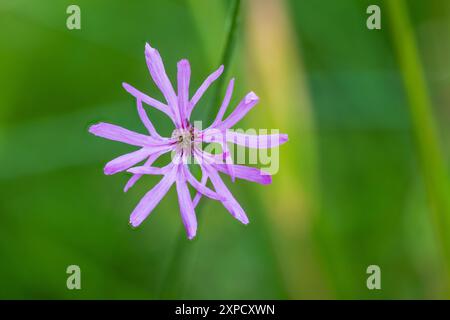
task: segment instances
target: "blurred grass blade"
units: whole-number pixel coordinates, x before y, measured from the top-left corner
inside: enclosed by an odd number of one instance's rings
[[[404,0],[397,0],[393,1],[386,1],[391,27],[394,46],[401,69],[405,89],[409,104],[413,133],[422,171],[432,215],[432,222],[443,252],[447,271],[447,282],[450,278],[450,225],[449,221],[450,213],[448,175],[439,141],[435,122],[433,116],[431,103],[414,35],[412,26],[409,19],[407,6]]]
[[[252,71],[252,82],[257,84],[255,90],[261,97],[260,111],[248,116],[256,123],[265,123],[270,128],[280,128],[281,132],[290,134],[290,141],[279,149],[280,155],[280,169],[274,177],[275,185],[263,188],[260,200],[265,206],[271,240],[276,248],[276,258],[285,289],[289,298],[296,299],[311,297],[311,292],[306,292],[305,287],[314,287],[319,292],[325,292],[326,285],[320,272],[319,264],[313,253],[312,235],[314,222],[319,203],[316,134],[312,109],[312,105],[302,53],[298,46],[289,13],[289,8],[284,1],[274,0],[253,0],[247,2],[246,19],[248,46],[248,64]],[[299,270],[308,270],[308,272],[299,272]]]

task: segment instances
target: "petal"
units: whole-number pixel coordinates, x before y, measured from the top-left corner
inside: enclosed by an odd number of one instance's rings
[[[181,122],[184,127],[186,127],[186,123],[187,117],[186,118],[187,111],[189,104],[189,85],[191,73],[189,62],[184,59],[177,63],[177,69],[178,69],[177,73],[178,91],[178,104]]]
[[[217,193],[221,194],[221,195],[226,197],[227,200],[223,201],[222,202],[225,207],[232,215],[234,217],[238,220],[244,224],[248,224],[249,221],[244,211],[240,205],[235,199],[224,183],[215,169],[208,165],[204,164],[204,166],[208,173],[210,179]]]
[[[152,98],[130,85],[126,83],[123,83],[122,85],[124,89],[138,100],[140,100],[149,105],[163,112],[167,115],[173,120],[173,116],[168,106]]]
[[[234,85],[234,79],[235,78],[231,79],[227,88],[225,96],[221,106],[217,115],[211,127],[213,127],[221,122],[224,115],[226,111],[233,93]]]
[[[173,164],[169,162],[169,164],[162,168],[149,166],[142,166],[131,168],[127,171],[131,173],[138,174],[158,175],[164,175],[168,173],[173,168]]]
[[[110,175],[126,170],[141,161],[145,159],[152,152],[146,148],[142,148],[142,149],[120,156],[108,162],[104,168],[104,172],[106,175]]]
[[[124,188],[124,192],[127,192],[143,175],[139,174],[134,174],[127,182]]]
[[[142,101],[139,99],[136,100],[136,101],[138,113],[140,117],[141,120],[147,129],[150,135],[156,138],[161,138],[161,137],[157,132],[155,128],[149,118],[142,105]]]
[[[272,178],[270,174],[263,171],[257,168],[234,164],[228,165],[222,161],[223,157],[222,155],[214,155],[203,151],[204,152],[196,152],[196,159],[204,159],[205,163],[217,170],[225,174],[229,174],[229,166],[231,166],[235,177],[246,180],[262,184],[264,185],[272,183]]]
[[[222,155],[225,161],[225,165],[227,169],[228,173],[228,174],[231,178],[232,182],[235,182],[235,175],[233,167],[233,161],[230,154],[228,146],[226,141],[220,143],[222,147],[223,150]]]
[[[259,183],[264,185],[272,183],[272,178],[270,174],[258,168],[240,165],[232,164],[233,170],[235,177],[253,182]],[[213,155],[206,152],[202,152],[202,157],[206,163],[215,168],[216,170],[229,175],[229,169],[226,163],[222,162],[223,156],[221,155]]]
[[[202,193],[198,192],[197,193],[194,198],[193,202],[194,208],[197,206],[202,196]],[[203,168],[202,169],[202,178],[200,183],[203,185],[206,185],[208,179],[208,175],[205,172]]]
[[[219,68],[206,78],[199,88],[195,93],[190,102],[189,109],[187,113],[188,120],[190,116],[193,109],[203,95],[209,87],[222,73],[224,69],[223,65],[222,64]]]
[[[154,186],[140,201],[139,203],[133,211],[130,217],[130,224],[134,227],[138,227],[152,211],[161,200],[168,191],[174,182],[175,181],[176,171],[172,170],[171,172],[167,174],[161,179],[159,183]]]
[[[169,151],[170,149],[166,150],[164,150],[151,154],[147,160],[144,164],[144,166],[150,166],[155,161],[163,154]],[[124,188],[124,192],[126,192],[144,175],[140,174],[134,174],[128,181]]]
[[[183,174],[181,172],[176,180],[176,186],[178,197],[181,216],[183,223],[187,233],[188,238],[191,239],[195,237],[197,229],[197,221],[191,197],[189,191],[188,187],[184,178],[182,178]]]
[[[167,101],[170,109],[174,117],[175,122],[179,124],[179,115],[177,111],[177,98],[175,92],[169,79],[166,73],[162,59],[158,51],[147,43],[145,47],[145,53],[147,65],[153,80],[163,94]]]
[[[265,185],[271,183],[272,179],[271,175],[257,168],[250,167],[241,165],[233,165],[232,164],[235,176],[238,178]],[[229,174],[228,173],[227,165],[215,163],[211,165],[217,170],[223,173]]]
[[[236,132],[231,130],[227,130],[225,134],[220,133],[216,134],[211,134],[205,133],[204,138],[204,142],[212,142],[222,138],[225,136],[227,142],[243,146],[250,148],[254,148],[263,149],[272,148],[283,144],[288,141],[288,135],[286,134],[257,135],[253,135]]]
[[[227,129],[232,127],[246,115],[250,109],[258,103],[259,99],[254,92],[249,92],[245,97],[238,105],[234,111],[227,117],[227,119],[215,126],[215,128],[222,129]]]
[[[206,181],[203,183],[199,182],[190,172],[188,168],[185,166],[183,166],[184,174],[187,180],[197,191],[206,196],[212,199],[221,201],[226,199],[224,197],[218,194],[206,186]]]
[[[155,140],[148,136],[137,133],[126,129],[119,126],[107,123],[99,123],[91,126],[90,125],[89,132],[97,136],[102,137],[107,139],[121,142],[132,145],[139,146],[145,146],[154,145]]]
[[[195,156],[195,158],[198,163],[198,164],[202,164],[204,162],[207,164],[211,164],[216,163],[225,165],[226,163],[223,162],[225,156],[227,156],[222,153],[220,154],[211,154],[207,152],[203,151],[196,151]]]

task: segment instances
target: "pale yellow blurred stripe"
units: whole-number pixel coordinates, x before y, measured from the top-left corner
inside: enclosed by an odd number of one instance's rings
[[[312,235],[313,213],[318,211],[318,184],[315,137],[311,103],[300,52],[285,2],[278,0],[251,0],[246,2],[245,14],[246,40],[247,65],[252,86],[261,99],[258,111],[250,113],[248,123],[266,124],[268,129],[273,128],[289,134],[289,142],[280,148],[280,170],[274,177],[274,184],[264,189],[262,198],[266,206],[280,270],[290,298],[302,298],[327,297],[328,290],[326,289],[314,249]]]

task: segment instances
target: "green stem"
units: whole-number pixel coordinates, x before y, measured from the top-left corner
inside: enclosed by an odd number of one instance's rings
[[[213,109],[210,104],[207,113],[207,124],[214,120],[214,117],[220,105],[221,98],[221,94],[224,90],[225,83],[226,79],[226,75],[229,68],[236,41],[236,33],[238,26],[239,22],[240,10],[240,0],[234,0],[232,6],[230,20],[228,29],[226,42],[222,56],[221,65],[225,65],[224,71],[222,75],[219,79],[216,88],[215,94],[212,100]]]
[[[447,273],[447,282],[450,278],[450,210],[447,168],[444,161],[439,141],[435,122],[432,111],[432,105],[429,95],[412,27],[408,15],[407,7],[404,0],[391,0],[386,2],[392,31],[394,45],[402,73],[406,94],[408,99],[413,133],[430,206],[431,218],[440,246]]]
[[[186,278],[189,268],[189,262],[192,262],[192,257],[196,255],[194,253],[198,243],[195,239],[191,241],[187,240],[185,230],[181,227],[176,240],[176,244],[166,273],[162,280],[159,297],[165,299],[171,299],[180,298],[186,284]],[[220,64],[226,67],[230,65],[231,60],[236,38],[236,32],[238,27],[240,7],[240,0],[234,0],[232,5],[230,19],[226,41]],[[221,95],[224,90],[227,67],[221,77],[218,81],[212,101],[206,113],[206,123],[208,124],[212,122],[217,111],[220,105]],[[204,207],[205,202],[201,201],[197,207],[197,216],[199,228],[200,228],[202,220],[201,212]]]

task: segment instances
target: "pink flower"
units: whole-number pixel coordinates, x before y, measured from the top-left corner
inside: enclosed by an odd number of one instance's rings
[[[189,239],[196,235],[197,223],[195,208],[202,196],[220,201],[233,216],[246,225],[249,221],[244,211],[228,189],[218,172],[228,174],[232,179],[239,178],[263,184],[271,184],[271,176],[256,168],[233,164],[226,142],[238,144],[253,148],[270,148],[286,142],[288,138],[286,134],[274,135],[249,135],[229,131],[259,100],[255,93],[249,92],[228,117],[223,119],[233,91],[234,79],[230,80],[223,102],[215,119],[211,126],[204,130],[196,128],[191,124],[190,118],[192,111],[206,90],[223,73],[223,66],[208,76],[193,96],[189,99],[190,63],[186,60],[179,61],[177,67],[177,93],[174,89],[165,71],[163,62],[157,50],[146,44],[145,53],[147,65],[154,82],[162,92],[167,103],[163,103],[152,98],[126,83],[122,84],[125,90],[135,97],[139,116],[150,135],[137,133],[112,124],[100,123],[91,126],[88,131],[97,136],[140,147],[138,150],[121,156],[107,163],[103,172],[108,175],[126,171],[134,173],[125,186],[125,192],[137,182],[144,174],[161,175],[162,179],[143,197],[130,216],[130,224],[135,228],[142,223],[174,184],[177,191],[181,217]],[[165,113],[174,123],[175,128],[170,138],[160,136],[145,112],[142,102]],[[221,144],[222,150],[220,154],[212,154],[201,149],[202,142],[214,142]],[[151,166],[161,155],[172,151],[172,161],[162,168]],[[200,182],[189,171],[188,163],[193,158],[199,165],[203,174]],[[188,183],[198,192],[192,200],[189,190]],[[213,183],[214,191],[206,186],[208,179]],[[133,166],[145,160],[143,166]]]

